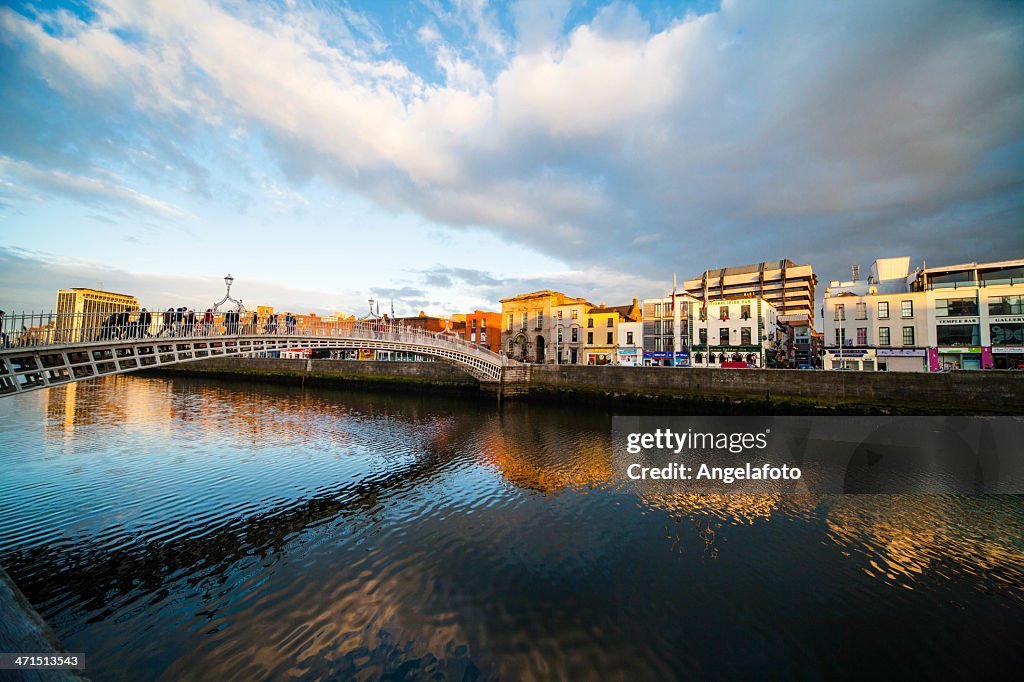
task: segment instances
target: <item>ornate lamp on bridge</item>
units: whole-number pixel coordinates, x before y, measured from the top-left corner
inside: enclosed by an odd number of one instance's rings
[[[224,277],[224,281],[227,289],[225,296],[219,301],[214,304],[212,309],[214,313],[218,312],[220,306],[229,301],[236,305],[236,310],[240,313],[245,313],[245,307],[240,299],[235,299],[230,296],[230,288],[234,280],[233,275],[229,274]]]

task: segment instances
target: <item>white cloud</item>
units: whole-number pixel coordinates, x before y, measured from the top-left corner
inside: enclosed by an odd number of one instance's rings
[[[450,9],[433,6],[437,22],[459,26],[503,62],[493,78],[473,46],[452,46],[429,21],[418,29],[417,39],[431,50],[446,82],[437,86],[388,54],[387,41],[373,22],[347,11],[344,29],[326,33],[305,11],[278,16],[265,7],[223,6],[198,0],[112,1],[88,24],[66,18],[61,32],[47,33],[38,21],[4,10],[2,31],[31,48],[29,59],[57,87],[86,96],[118,95],[149,115],[188,115],[225,130],[266,132],[284,167],[330,178],[380,201],[452,225],[481,225],[579,265],[675,269],[681,256],[693,267],[824,252],[826,244],[851,238],[873,220],[903,225],[908,246],[956,203],[1004,196],[1024,174],[1020,155],[997,155],[1024,136],[1024,36],[1020,9],[1000,5],[866,2],[838,7],[815,2],[775,5],[734,0],[707,14],[682,17],[655,32],[630,4],[614,3],[561,37],[569,3],[518,2],[512,9],[518,41],[502,33],[494,11],[482,0],[460,0]],[[1023,248],[1018,220],[1002,236]]]

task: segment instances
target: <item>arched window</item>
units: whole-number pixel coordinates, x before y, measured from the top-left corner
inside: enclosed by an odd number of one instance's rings
[[[698,352],[697,354],[696,352],[694,359],[695,363],[699,364],[703,361],[703,357],[702,353]]]

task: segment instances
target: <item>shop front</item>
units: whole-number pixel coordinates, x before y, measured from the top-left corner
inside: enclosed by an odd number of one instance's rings
[[[991,369],[993,365],[993,357],[992,348],[988,346],[974,346],[954,347],[941,346],[928,349],[929,367],[930,371],[944,371],[956,369]]]
[[[723,363],[743,363],[760,367],[764,366],[763,360],[764,356],[761,348],[753,345],[729,346],[713,346],[703,347],[693,353],[693,367],[721,367]]]
[[[824,370],[841,370],[876,371],[878,359],[875,349],[831,348],[825,350],[824,361]]]
[[[1024,369],[1024,346],[1003,346],[1003,347],[992,347],[992,369],[1005,369],[1016,370]]]
[[[880,348],[876,350],[877,360],[877,369],[881,371],[902,372],[928,372],[927,357],[927,349],[901,348]]]
[[[686,367],[690,366],[690,355],[688,351],[678,351],[674,353],[670,351],[643,352],[643,364],[646,366],[667,366]]]
[[[617,353],[615,348],[612,347],[608,348],[587,348],[585,352],[585,360],[587,365],[605,365],[612,364],[617,357]]]
[[[637,366],[641,364],[642,358],[641,352],[635,348],[626,348],[617,350],[618,364],[628,366]]]

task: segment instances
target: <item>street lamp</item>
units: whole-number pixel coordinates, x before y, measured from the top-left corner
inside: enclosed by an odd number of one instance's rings
[[[219,301],[213,305],[212,311],[217,312],[220,306],[229,301],[230,301],[236,305],[236,309],[242,314],[245,310],[241,300],[232,298],[230,295],[230,288],[234,281],[233,275],[229,274],[224,277],[224,281],[226,286],[226,292],[224,297]]]

